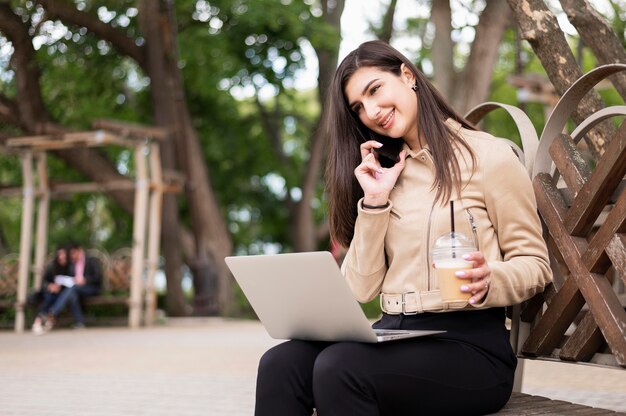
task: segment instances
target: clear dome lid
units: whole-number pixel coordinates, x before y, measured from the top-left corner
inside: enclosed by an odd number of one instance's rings
[[[433,257],[445,256],[448,257],[456,257],[477,250],[473,241],[469,237],[462,233],[458,232],[451,232],[442,235],[436,240],[432,249],[432,253]]]

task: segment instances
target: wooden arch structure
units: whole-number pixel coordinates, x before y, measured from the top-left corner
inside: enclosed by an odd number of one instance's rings
[[[167,139],[168,131],[158,128],[107,120],[98,120],[93,123],[94,131],[76,132],[12,138],[7,141],[7,149],[20,155],[23,179],[22,192],[22,211],[17,289],[15,331],[23,333],[25,325],[25,308],[30,275],[34,275],[34,287],[40,287],[47,250],[48,228],[48,215],[51,196],[67,194],[125,190],[134,192],[133,232],[130,289],[128,323],[131,328],[139,327],[143,321],[147,326],[153,323],[156,309],[156,294],[154,283],[159,258],[163,192],[176,192],[176,187],[169,186],[164,183],[158,142]],[[134,152],[135,177],[106,183],[80,183],[51,185],[48,176],[47,155],[49,151],[86,147],[100,147],[109,145],[121,146]],[[32,262],[33,234],[35,228],[34,263]]]

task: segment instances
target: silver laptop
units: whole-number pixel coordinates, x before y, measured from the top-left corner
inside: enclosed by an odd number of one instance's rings
[[[242,256],[226,257],[225,261],[257,315],[271,337],[278,339],[294,339],[324,341],[354,341],[371,343],[430,335],[446,331],[426,330],[374,330],[348,286],[335,260],[329,252],[311,252],[270,255]]]

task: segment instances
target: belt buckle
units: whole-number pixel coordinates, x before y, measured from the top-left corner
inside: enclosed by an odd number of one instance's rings
[[[417,310],[413,312],[407,312],[406,309],[406,304],[405,295],[411,294],[415,294],[417,292],[405,292],[403,293],[402,294],[402,313],[405,315],[415,315],[419,312]]]

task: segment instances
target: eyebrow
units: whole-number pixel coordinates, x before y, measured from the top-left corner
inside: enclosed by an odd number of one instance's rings
[[[361,95],[364,95],[370,86],[375,82],[379,80],[380,79],[376,78],[367,83],[363,89],[361,93]],[[349,107],[351,108],[356,104],[353,102],[351,103],[349,103]]]

